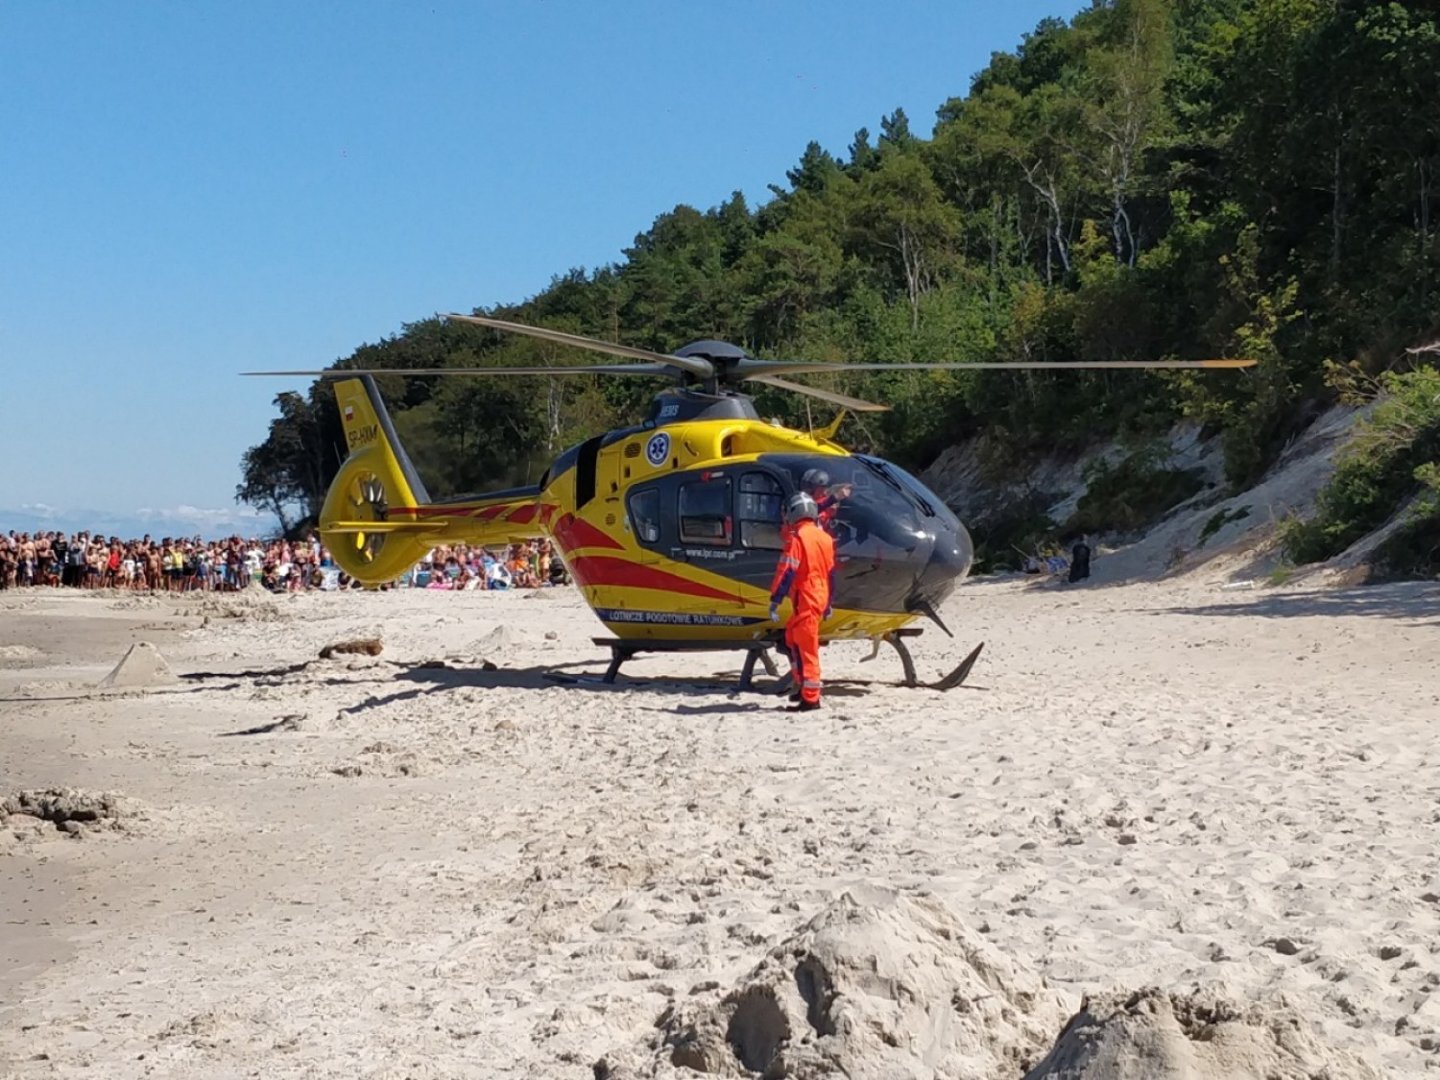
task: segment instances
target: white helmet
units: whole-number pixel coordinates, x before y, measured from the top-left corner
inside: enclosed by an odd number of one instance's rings
[[[818,519],[818,508],[816,502],[812,496],[803,492],[798,492],[790,497],[785,508],[785,519],[787,523],[792,524],[808,519],[812,521]]]

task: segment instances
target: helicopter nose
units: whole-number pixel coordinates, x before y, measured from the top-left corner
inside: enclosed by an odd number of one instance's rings
[[[915,584],[913,595],[937,606],[968,573],[973,562],[973,543],[966,529],[957,522],[953,528],[944,528],[937,530],[930,556],[923,571]]]

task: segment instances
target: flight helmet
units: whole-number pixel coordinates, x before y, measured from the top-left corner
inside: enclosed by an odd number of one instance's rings
[[[813,497],[803,492],[798,492],[790,497],[785,508],[785,519],[788,524],[794,524],[802,520],[816,520],[818,516],[818,507]]]
[[[812,492],[829,486],[830,479],[826,471],[819,468],[810,468],[801,477],[801,487],[804,492]]]

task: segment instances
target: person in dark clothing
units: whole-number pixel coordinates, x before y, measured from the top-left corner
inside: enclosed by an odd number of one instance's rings
[[[1071,560],[1068,581],[1072,583],[1087,579],[1090,575],[1091,549],[1083,536],[1072,547]]]
[[[72,569],[69,554],[71,545],[65,533],[61,532],[56,534],[51,546],[54,563],[58,570],[60,584],[69,587],[72,583]]]

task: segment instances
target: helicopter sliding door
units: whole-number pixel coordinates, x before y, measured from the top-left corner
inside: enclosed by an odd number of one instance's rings
[[[754,615],[724,570],[734,527],[729,478],[707,473],[671,473],[632,486],[625,494],[625,527],[632,541],[627,568],[615,580],[626,587],[598,596],[593,605],[601,619],[628,637],[679,638],[706,637],[763,620],[763,614]]]
[[[628,492],[629,527],[647,562],[683,563],[728,577],[741,585],[768,591],[783,544],[780,535],[780,511],[785,503],[786,487],[779,472],[756,464],[671,474]]]
[[[783,545],[781,537],[781,513],[786,491],[780,476],[762,465],[750,464],[675,476],[677,542],[670,556],[726,577],[740,585],[768,592]]]
[[[739,606],[754,607],[755,597],[744,603],[745,586],[768,592],[781,549],[781,510],[786,492],[782,475],[763,466],[753,464],[668,474],[632,488],[627,496],[627,525],[636,544],[640,563],[684,574],[687,568],[703,572],[693,578],[728,592]],[[710,575],[725,579],[723,585]]]

